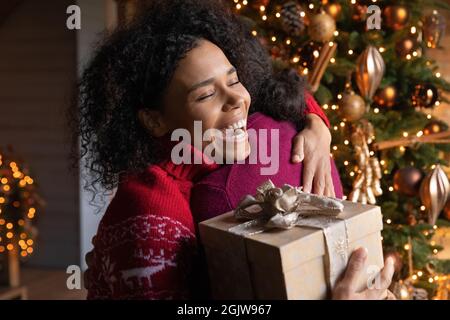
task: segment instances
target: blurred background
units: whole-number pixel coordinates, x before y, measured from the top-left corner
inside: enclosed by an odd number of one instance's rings
[[[230,7],[248,23],[254,35],[267,47],[276,67],[290,66],[306,77],[316,98],[333,122],[333,155],[339,163],[348,198],[371,204],[372,192],[385,215],[385,254],[395,257],[397,269],[395,287],[400,298],[448,299],[450,246],[448,190],[448,140],[447,129],[450,124],[450,109],[447,101],[450,77],[450,1],[423,1],[341,0],[337,1],[229,0]],[[0,2],[0,294],[0,299],[84,299],[86,293],[67,269],[71,265],[85,270],[84,255],[92,248],[91,241],[103,212],[90,202],[91,194],[83,190],[82,172],[71,170],[70,149],[65,114],[73,96],[77,79],[101,37],[140,14],[151,1],[125,0],[9,0]],[[357,143],[350,138],[360,124],[372,123],[378,145],[367,140],[368,156],[360,154]],[[381,30],[367,30],[368,7],[375,4],[380,7]],[[80,29],[70,30],[66,24],[70,16],[77,11],[67,11],[73,4],[80,9]],[[384,73],[369,71],[371,63],[384,68]],[[373,167],[376,156],[381,176],[377,181],[377,168]],[[359,178],[366,187],[361,188],[355,183]],[[373,171],[370,181],[367,166]],[[67,280],[77,288],[69,289]],[[376,54],[370,51],[371,46],[375,48]],[[379,187],[384,195],[377,193]]]

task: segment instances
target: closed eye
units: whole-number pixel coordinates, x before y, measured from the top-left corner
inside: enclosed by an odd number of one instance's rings
[[[214,91],[213,93],[203,96],[197,99],[197,101],[201,101],[205,100],[210,97],[212,97],[215,93]]]

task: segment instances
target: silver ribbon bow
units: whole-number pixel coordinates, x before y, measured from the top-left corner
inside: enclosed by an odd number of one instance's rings
[[[296,226],[302,226],[322,229],[324,234],[327,253],[325,261],[328,276],[327,280],[329,288],[333,287],[338,277],[345,268],[348,260],[348,238],[346,222],[337,216],[343,211],[344,206],[339,199],[331,198],[302,192],[300,188],[285,184],[280,188],[276,187],[270,179],[258,187],[256,196],[247,195],[242,199],[234,211],[235,219],[247,221],[229,229],[229,232],[242,236],[250,236],[274,228],[289,229]]]

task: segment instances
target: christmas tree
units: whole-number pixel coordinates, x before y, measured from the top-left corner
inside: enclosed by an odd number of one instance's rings
[[[442,79],[435,62],[427,58],[428,50],[442,50],[439,44],[445,29],[445,19],[441,12],[450,8],[444,1],[436,0],[385,1],[379,0],[312,0],[308,1],[258,0],[230,0],[230,4],[248,25],[252,33],[267,48],[273,59],[275,70],[291,66],[306,78],[311,90],[331,121],[333,138],[332,155],[339,169],[347,200],[380,205],[384,216],[383,244],[385,254],[394,257],[396,269],[394,288],[399,298],[409,299],[440,298],[450,272],[449,261],[436,260],[434,256],[441,248],[432,241],[433,234],[440,226],[449,225],[447,220],[438,218],[442,211],[449,217],[450,205],[446,204],[450,187],[447,175],[441,168],[447,164],[442,155],[450,150],[450,134],[446,125],[431,116],[431,110],[446,100],[442,93],[450,91],[450,84]]]
[[[36,189],[36,184],[34,180],[30,175],[29,170],[13,153],[11,147],[4,152],[0,148],[0,255],[6,255],[7,252],[14,251],[24,259],[33,253],[34,240],[37,235],[37,230],[34,225],[37,212],[44,204]]]

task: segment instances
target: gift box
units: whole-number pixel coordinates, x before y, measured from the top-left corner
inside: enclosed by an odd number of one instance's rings
[[[213,299],[329,299],[331,289],[345,270],[351,252],[358,247],[367,247],[368,254],[363,273],[359,280],[357,289],[361,290],[372,284],[375,277],[383,266],[383,256],[381,239],[382,219],[380,207],[371,205],[364,205],[347,201],[339,201],[340,208],[335,208],[337,200],[302,193],[299,189],[288,186],[277,188],[270,183],[259,189],[256,197],[247,196],[236,210],[199,223],[200,238],[205,251]],[[240,218],[246,215],[247,220],[243,222]],[[272,212],[263,216],[262,211]]]

